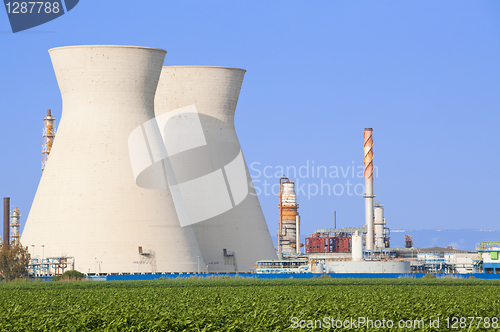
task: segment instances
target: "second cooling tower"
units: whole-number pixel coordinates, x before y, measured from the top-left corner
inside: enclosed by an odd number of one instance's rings
[[[246,271],[259,259],[276,259],[277,257],[265,219],[251,180],[235,130],[234,115],[245,71],[241,69],[220,67],[176,66],[174,67],[163,67],[155,97],[155,115],[166,146],[167,159],[165,165],[169,189],[175,204],[178,217],[184,229],[193,229],[208,271]]]

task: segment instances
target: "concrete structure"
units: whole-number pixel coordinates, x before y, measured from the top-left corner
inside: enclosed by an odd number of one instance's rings
[[[327,261],[326,266],[326,273],[410,273],[410,262],[400,261]]]
[[[163,68],[155,98],[155,112],[162,137],[166,146],[168,190],[172,193],[183,229],[193,229],[208,271],[247,271],[259,260],[277,258],[268,228],[248,171],[235,130],[234,115],[245,71],[241,69],[218,67],[177,66]]]
[[[31,247],[34,256],[40,256],[43,247],[45,257],[74,257],[75,269],[89,274],[155,272],[196,272],[199,265],[205,265],[194,234],[190,229],[181,229],[170,193],[166,190],[141,188],[135,182],[131,162],[135,157],[129,153],[129,136],[136,127],[154,118],[154,97],[166,50],[131,46],[72,46],[53,49],[49,51],[63,100],[63,111],[58,131],[21,238],[21,244]]]
[[[373,141],[372,137],[373,131],[371,128],[365,128],[364,133],[364,168],[365,188],[365,192],[364,196],[365,200],[365,226],[367,226],[366,241],[366,246],[365,250],[374,250],[374,229],[373,202]]]

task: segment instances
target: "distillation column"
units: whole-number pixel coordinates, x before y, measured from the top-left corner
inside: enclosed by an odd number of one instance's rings
[[[373,132],[372,128],[365,128],[364,133],[364,167],[365,189],[365,193],[363,197],[365,198],[365,226],[367,227],[366,242],[365,250],[373,250],[374,244],[374,227],[373,204],[373,141],[372,136]]]
[[[19,220],[21,216],[19,210],[19,208],[15,208],[10,216],[11,220],[10,222],[12,243],[15,245],[19,244],[20,233],[19,228],[20,230],[20,224]]]
[[[281,186],[280,187],[280,222],[278,234],[279,244],[279,252],[290,254],[295,254],[300,253],[300,241],[298,238],[300,231],[298,230],[300,218],[297,211],[299,205],[296,201],[296,195],[294,187],[294,181],[291,181],[286,178],[282,178],[283,182],[280,181]]]
[[[42,157],[42,166],[41,170],[42,174],[46,166],[50,152],[52,148],[56,132],[55,122],[55,118],[51,114],[51,109],[47,109],[47,116],[43,120],[43,134]]]

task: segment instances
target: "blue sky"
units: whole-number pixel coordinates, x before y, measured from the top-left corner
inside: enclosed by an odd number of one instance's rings
[[[364,203],[362,197],[354,193],[354,185],[364,183],[349,167],[361,167],[363,160],[363,128],[374,128],[374,163],[379,170],[374,185],[375,199],[384,204],[388,226],[393,229],[500,229],[498,168],[500,164],[499,132],[500,80],[500,1],[214,1],[102,1],[82,0],[72,11],[53,21],[26,31],[12,34],[5,11],[0,13],[0,108],[2,113],[0,181],[0,195],[11,197],[13,207],[20,207],[24,226],[40,178],[42,119],[48,107],[60,119],[61,99],[47,50],[59,46],[90,44],[117,44],[166,48],[165,65],[206,65],[239,67],[247,70],[236,112],[236,129],[268,223],[272,236],[277,233],[278,197],[265,193],[265,183],[277,184],[280,167],[309,167],[309,176],[299,178],[299,200],[303,234],[311,234],[316,228],[333,227],[333,211],[337,210],[338,226],[362,226],[364,222]],[[339,177],[312,175],[312,164],[339,170]]]

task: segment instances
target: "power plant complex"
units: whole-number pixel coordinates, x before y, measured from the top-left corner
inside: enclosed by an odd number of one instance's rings
[[[31,253],[30,274],[40,276],[58,275],[71,268],[91,276],[162,275],[227,273],[252,273],[256,275],[279,275],[315,273],[346,274],[362,273],[403,275],[416,272],[473,273],[500,274],[500,265],[497,261],[500,243],[481,243],[476,252],[465,252],[450,248],[414,249],[410,236],[406,237],[406,248],[391,248],[389,228],[384,217],[384,205],[374,202],[373,177],[374,161],[372,128],[364,129],[364,223],[348,228],[317,229],[300,243],[301,218],[294,179],[280,178],[278,235],[275,248],[235,130],[234,117],[245,71],[237,68],[198,66],[163,66],[166,50],[148,47],[95,45],[60,47],[49,50],[63,102],[62,116],[56,132],[55,119],[49,109],[43,120],[42,176],[22,234],[20,230],[20,211],[16,208],[11,211],[9,198],[4,199],[4,245],[22,243]],[[33,248],[42,248],[42,255],[35,257]]]

